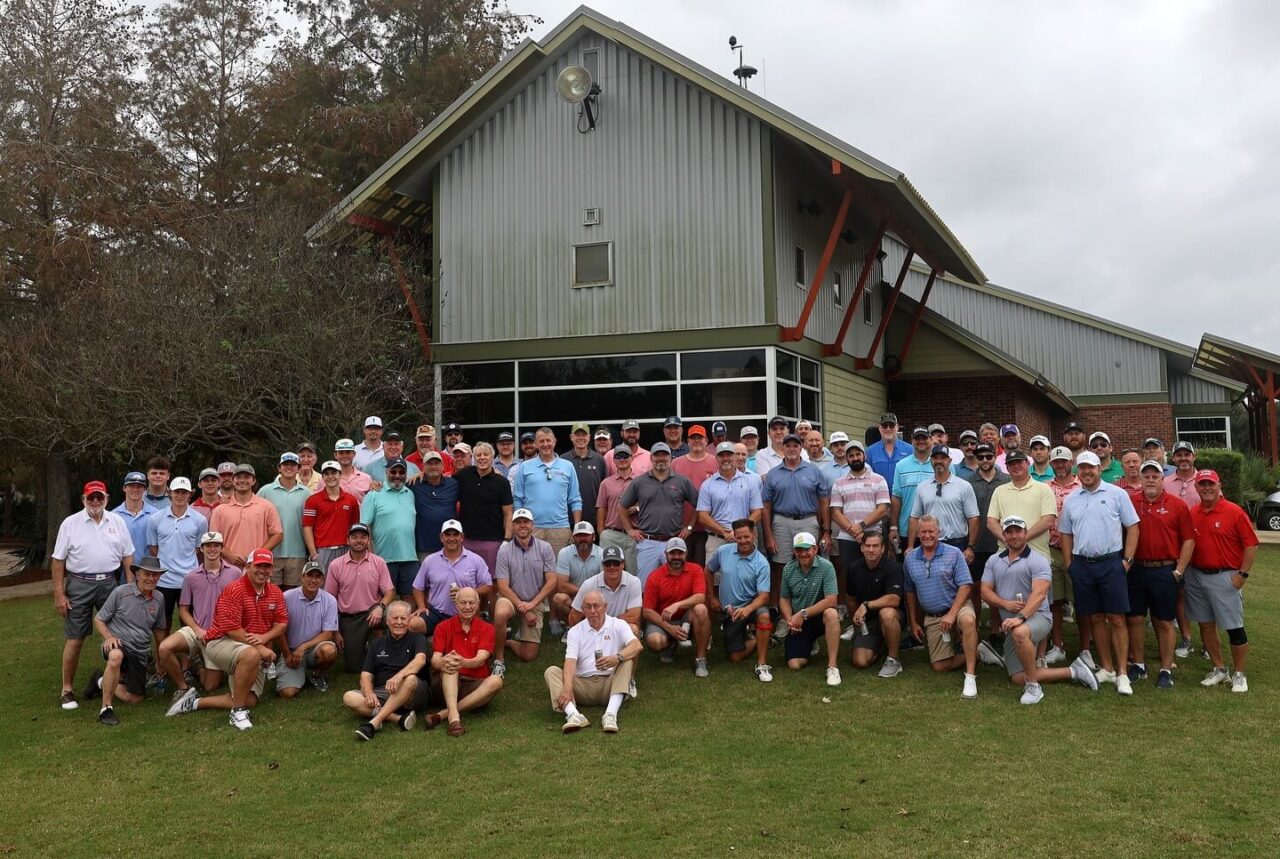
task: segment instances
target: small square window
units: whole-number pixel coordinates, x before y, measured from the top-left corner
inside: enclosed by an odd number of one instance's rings
[[[803,247],[795,247],[795,277],[796,285],[801,288],[807,287],[807,275],[806,256]]]
[[[573,287],[613,285],[613,242],[608,242],[573,245],[574,277]]]
[[[838,307],[842,307],[844,302],[843,291],[843,279],[841,271],[837,270],[833,270],[833,286],[834,304]]]

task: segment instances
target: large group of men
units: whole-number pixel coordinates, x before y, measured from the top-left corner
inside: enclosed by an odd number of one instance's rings
[[[449,737],[465,734],[464,717],[501,693],[508,660],[534,661],[546,637],[565,645],[564,661],[544,672],[550,701],[568,734],[590,724],[582,707],[603,705],[602,730],[617,733],[620,706],[637,695],[637,659],[647,649],[664,665],[691,649],[695,677],[709,677],[708,654],[717,629],[730,666],[753,657],[757,679],[771,683],[770,648],[780,648],[788,670],[823,657],[826,685],[841,684],[841,641],[850,642],[846,665],[890,680],[904,671],[903,652],[921,648],[934,672],[963,671],[962,697],[976,697],[979,661],[1002,669],[1028,705],[1041,701],[1046,683],[1111,684],[1123,696],[1154,672],[1156,689],[1172,690],[1177,663],[1193,656],[1191,623],[1197,623],[1209,672],[1199,683],[1248,692],[1242,595],[1259,545],[1247,513],[1223,496],[1217,473],[1196,468],[1194,447],[1180,440],[1168,459],[1158,438],[1116,455],[1107,434],[1069,423],[1057,446],[1040,434],[1025,442],[1015,424],[961,431],[955,448],[939,423],[901,432],[895,414],[884,413],[872,443],[773,417],[764,439],[749,425],[732,441],[723,422],[687,425],[674,415],[663,425],[663,440],[643,449],[637,421],[623,423],[617,444],[609,428],[575,422],[564,454],[550,428],[470,444],[459,425],[417,427],[412,451],[374,415],[365,420],[362,443],[340,438],[327,461],[310,441],[280,455],[273,480],[260,481],[253,465],[228,462],[200,471],[195,487],[159,456],[123,478],[123,503],[108,510],[109,486],[97,480],[83,486],[83,508],[62,521],[52,556],[54,606],[64,619],[61,707],[100,697],[99,722],[117,725],[116,704],[142,702],[150,686],[172,693],[168,716],[220,709],[242,731],[270,682],[281,699],[326,690],[339,666],[356,679],[341,701],[359,720],[356,736],[371,741],[382,728],[445,727]],[[74,680],[83,643],[97,630],[102,661],[78,697]],[[1068,665],[1064,624],[1079,628],[1080,653]],[[1147,617],[1155,633],[1159,666],[1147,670]],[[1223,658],[1219,626],[1230,642],[1231,671]]]

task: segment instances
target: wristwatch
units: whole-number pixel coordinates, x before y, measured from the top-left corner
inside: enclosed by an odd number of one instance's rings
[[[802,619],[807,620],[808,616],[807,608],[803,608],[800,612]]]
[[[1132,566],[1135,559],[1132,557],[1126,557],[1121,559],[1123,563],[1128,566]]]

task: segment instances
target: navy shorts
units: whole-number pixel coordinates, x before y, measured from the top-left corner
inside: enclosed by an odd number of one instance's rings
[[[825,630],[825,625],[821,613],[817,615],[809,617],[803,624],[799,631],[790,632],[785,639],[785,659],[810,659],[813,642],[823,637]]]
[[[1129,616],[1144,616],[1149,611],[1153,618],[1165,621],[1174,621],[1179,584],[1173,574],[1174,565],[1166,565],[1159,567],[1144,567],[1136,563],[1127,576],[1130,608],[1128,612]]]
[[[1076,556],[1072,561],[1069,570],[1073,585],[1076,611],[1078,615],[1090,615],[1099,613],[1123,615],[1129,613],[1129,592],[1127,579],[1122,560],[1118,557],[1103,561],[1092,563]]]

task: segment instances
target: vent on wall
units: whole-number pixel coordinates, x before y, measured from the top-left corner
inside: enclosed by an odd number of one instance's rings
[[[597,207],[583,209],[583,226],[592,226],[599,225],[601,221],[601,209]]]

